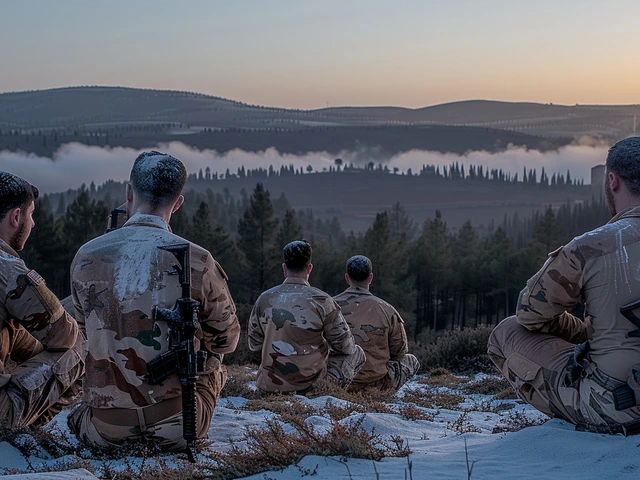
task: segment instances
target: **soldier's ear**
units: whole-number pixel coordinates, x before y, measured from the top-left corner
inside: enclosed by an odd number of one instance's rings
[[[9,219],[10,224],[12,227],[16,227],[20,225],[20,220],[22,211],[20,207],[15,207],[17,208],[11,209],[7,215]]]
[[[619,190],[620,186],[620,178],[613,172],[609,172],[607,181],[608,180],[611,191],[615,191]]]
[[[368,277],[368,284],[370,285],[372,283],[373,277],[373,272],[371,272]]]
[[[174,205],[171,213],[173,213],[175,212],[180,208],[184,201],[184,196],[180,194]]]
[[[351,280],[349,275],[347,274],[349,273],[345,273],[345,280],[348,285],[351,285]]]

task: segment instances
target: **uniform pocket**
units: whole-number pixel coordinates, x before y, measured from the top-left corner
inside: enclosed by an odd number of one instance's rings
[[[509,380],[513,385],[515,390],[526,401],[530,401],[535,390],[539,390],[543,383],[543,378],[541,366],[519,354],[513,354],[504,362],[507,369]]]

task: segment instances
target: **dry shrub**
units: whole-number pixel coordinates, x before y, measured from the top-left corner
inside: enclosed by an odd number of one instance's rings
[[[23,456],[27,457],[40,450],[53,457],[57,457],[75,454],[75,447],[67,435],[62,432],[41,427],[32,428],[26,427],[10,428],[4,424],[0,427],[0,442],[4,441],[8,443],[19,450]]]
[[[506,379],[499,377],[486,377],[478,381],[468,383],[462,387],[464,392],[467,394],[473,394],[496,395],[510,387],[510,385]]]
[[[468,411],[464,411],[455,421],[451,422],[447,422],[446,429],[454,432],[458,435],[474,432],[475,433],[481,433],[481,429],[472,424],[468,419]]]
[[[328,399],[322,412],[328,416],[331,420],[335,421],[339,421],[350,416],[355,413],[365,413],[366,409],[361,405],[354,403],[349,402],[344,405],[338,405],[334,403],[331,399]]]
[[[303,418],[319,413],[311,406],[302,402],[293,396],[280,394],[270,394],[262,398],[252,400],[246,403],[241,409],[245,410],[253,411],[266,410],[279,415],[296,415]]]
[[[248,382],[256,380],[257,375],[252,371],[253,366],[226,365],[227,375],[227,381],[221,392],[221,397],[243,397],[247,399],[252,399],[259,398],[260,394],[255,388],[249,387]]]
[[[429,413],[411,404],[406,404],[398,408],[398,413],[404,418],[408,420],[412,420],[414,421],[419,420],[434,421],[435,415]]]
[[[444,409],[455,410],[459,409],[459,404],[464,401],[464,397],[458,394],[445,391],[430,391],[418,389],[409,389],[404,392],[403,401],[413,403],[418,406],[431,409]]]
[[[529,418],[524,411],[510,411],[508,416],[501,419],[498,425],[494,426],[491,433],[515,432],[527,427],[541,425],[547,422],[550,418]]]
[[[496,399],[518,399],[516,392],[510,384],[509,386],[497,394],[495,396]]]
[[[365,411],[380,413],[393,413],[393,411],[386,406],[384,402],[391,402],[396,392],[391,389],[382,389],[371,387],[345,390],[340,387],[333,381],[324,379],[314,383],[312,391],[306,395],[311,398],[319,396],[330,396],[347,401],[351,404],[361,405]]]
[[[411,345],[410,351],[416,355],[421,365],[421,371],[428,371],[438,367],[442,367],[458,373],[475,373],[479,372],[494,373],[496,369],[487,354],[487,343],[492,327],[479,327],[474,329],[455,330],[446,332],[431,343],[419,343]]]
[[[459,388],[461,384],[467,383],[471,380],[466,377],[460,377],[452,374],[447,370],[443,368],[438,368],[429,372],[429,376],[418,380],[418,383],[434,386],[442,386],[454,389]]]
[[[302,419],[294,417],[286,418],[294,428],[294,432],[286,433],[281,422],[274,419],[268,420],[265,427],[247,427],[244,438],[245,446],[241,447],[232,442],[231,451],[224,453],[210,452],[211,459],[217,464],[218,472],[224,471],[232,478],[238,478],[265,471],[282,468],[294,464],[306,455],[333,456],[370,459],[376,461],[386,457],[400,457],[409,455],[411,451],[401,437],[392,437],[387,441],[374,432],[369,432],[361,426],[365,417],[361,416],[358,420],[350,422],[341,422],[333,421],[330,429],[325,432],[317,432],[313,425],[305,424]]]

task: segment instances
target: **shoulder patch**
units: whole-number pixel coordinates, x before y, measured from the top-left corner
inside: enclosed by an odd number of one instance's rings
[[[218,270],[223,277],[224,279],[228,281],[228,277],[226,273],[222,267],[218,262],[214,260],[216,266]]]
[[[32,285],[36,286],[37,287],[45,283],[45,279],[34,270],[30,270],[27,274],[27,276]]]

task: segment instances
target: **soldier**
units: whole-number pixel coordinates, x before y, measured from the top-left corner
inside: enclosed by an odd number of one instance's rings
[[[395,308],[383,300],[373,295],[368,289],[373,279],[372,264],[367,256],[357,255],[347,260],[345,279],[349,287],[345,291],[334,298],[340,307],[357,344],[362,347],[366,355],[366,363],[353,380],[350,389],[359,389],[366,387],[397,390],[419,370],[419,363],[416,357],[408,353],[408,344],[403,320]]]
[[[83,403],[70,415],[69,428],[83,441],[96,446],[113,446],[128,440],[151,440],[164,450],[182,450],[186,444],[182,436],[181,386],[177,375],[171,375],[160,385],[148,384],[146,364],[168,350],[168,323],[154,320],[155,308],[172,308],[181,294],[174,255],[157,247],[189,242],[171,233],[169,225],[170,217],[183,203],[182,191],[187,174],[183,163],[172,156],[153,151],[140,154],[135,160],[126,190],[126,206],[129,218],[124,225],[87,243],[78,251],[71,267],[72,292],[78,323],[86,328],[87,344]],[[234,303],[228,290],[224,271],[207,250],[191,243],[191,296],[200,303],[199,316],[200,328],[196,348],[208,353],[204,374],[199,374],[196,387],[197,438],[206,437],[219,393],[226,382],[226,371],[221,364],[223,354],[231,352],[236,348],[240,329]]]
[[[73,318],[67,314],[56,297],[46,286],[42,277],[33,270],[28,269],[17,253],[22,250],[35,224],[32,217],[39,190],[21,178],[6,172],[0,172],[0,423],[10,428],[44,424],[76,390],[74,384],[83,371],[81,355],[83,339]],[[7,365],[9,359],[18,366],[10,369]]]
[[[488,345],[489,356],[513,386],[519,397],[550,416],[562,418],[577,425],[579,429],[629,433],[638,429],[640,414],[640,313],[637,308],[640,303],[640,155],[640,137],[631,137],[616,143],[609,151],[606,161],[605,190],[607,201],[613,218],[605,225],[575,238],[565,246],[551,253],[540,271],[530,279],[520,295],[516,315],[503,320],[491,334]],[[584,319],[571,315],[572,309],[580,303],[584,306]]]
[[[312,247],[307,241],[295,241],[286,245],[283,250],[284,260],[282,266],[285,279],[284,283],[262,293],[256,302],[251,313],[248,330],[249,349],[253,351],[262,351],[262,360],[258,372],[257,385],[261,390],[271,392],[276,391],[306,393],[316,381],[326,378],[345,389],[366,360],[361,348],[357,346],[336,302],[326,293],[309,285],[308,280],[312,267]]]

